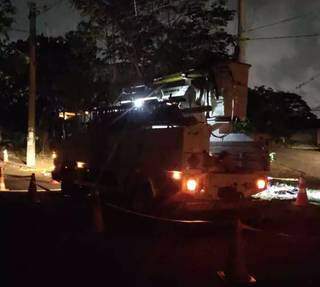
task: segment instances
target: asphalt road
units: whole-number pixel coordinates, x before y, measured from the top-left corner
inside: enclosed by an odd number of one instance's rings
[[[7,189],[13,192],[15,191],[26,192],[27,192],[30,182],[30,176],[22,176],[10,175],[6,175],[5,180],[5,184]],[[61,190],[60,185],[61,184],[55,183],[51,183],[51,182],[50,178],[46,177],[37,177],[36,179],[37,187],[38,191],[44,191],[48,190],[57,191]]]
[[[39,192],[40,191],[51,190],[56,191],[60,190],[60,184],[51,180],[51,175],[49,171],[45,174],[41,172],[41,170],[34,169],[30,169],[23,165],[19,165],[14,163],[7,163],[4,165],[4,178],[5,188],[10,191],[14,191],[27,192],[29,185],[32,172],[35,173],[37,186]]]
[[[229,244],[234,235],[232,226],[227,220],[225,225],[217,224],[228,213],[212,212],[209,219],[216,223],[206,225],[171,223],[141,217],[104,207],[105,232],[101,235],[93,232],[91,203],[87,201],[73,201],[63,198],[58,194],[51,194],[39,204],[30,204],[26,196],[12,198],[2,195],[0,199],[0,226],[2,233],[0,237],[2,276],[0,276],[1,286],[74,286],[78,285],[95,286],[109,285],[118,286],[224,286],[216,275],[216,270],[224,270],[232,258],[228,257]],[[317,233],[319,225],[318,220],[308,221],[319,212],[314,206],[310,212],[292,209],[282,203],[242,210],[241,216],[245,222],[267,231],[259,232],[247,230],[242,231],[246,249],[242,257],[250,272],[256,275],[258,286],[319,286],[318,265],[320,254],[318,250],[320,239]],[[291,227],[284,231],[293,235],[288,237],[280,234],[287,224]],[[271,214],[281,216],[280,220],[270,221]]]

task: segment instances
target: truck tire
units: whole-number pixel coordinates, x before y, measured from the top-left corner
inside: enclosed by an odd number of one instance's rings
[[[75,163],[71,162],[73,161],[66,160],[62,162],[61,167],[60,173],[61,181],[61,189],[63,194],[66,195],[71,196],[74,190],[75,186],[74,187],[75,175]]]
[[[131,193],[131,199],[130,206],[132,210],[139,212],[150,212],[152,208],[153,202],[153,197],[152,188],[150,182],[146,180],[142,181],[139,182],[139,183],[132,186]]]
[[[68,196],[75,197],[79,197],[83,192],[78,184],[75,183],[75,179],[76,179],[74,170],[70,169],[69,169],[63,173],[61,183],[61,189],[63,194]]]
[[[62,178],[61,185],[61,190],[64,195],[71,195],[72,193],[73,188],[73,184],[72,183],[67,181],[63,179]]]

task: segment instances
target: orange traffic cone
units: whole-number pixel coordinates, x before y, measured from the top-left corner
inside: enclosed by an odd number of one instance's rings
[[[100,233],[104,232],[105,228],[102,209],[101,204],[100,193],[97,191],[96,191],[92,193],[92,201],[93,215],[92,213],[93,219],[94,231],[98,233]]]
[[[307,206],[309,202],[308,201],[308,197],[306,191],[306,185],[305,180],[302,175],[299,179],[298,192],[297,197],[295,203],[296,206]]]
[[[2,165],[0,168],[0,191],[7,191],[7,189],[5,185],[4,176],[4,169]]]
[[[28,191],[29,196],[30,200],[34,203],[37,203],[38,202],[37,195],[37,188],[35,175],[36,174],[32,173],[30,180]]]
[[[234,235],[230,242],[227,261],[226,271],[218,271],[217,273],[220,278],[224,281],[233,285],[250,285],[256,283],[256,279],[248,273],[245,258],[244,242],[242,236],[242,225],[239,219],[237,219],[235,225],[235,230]]]

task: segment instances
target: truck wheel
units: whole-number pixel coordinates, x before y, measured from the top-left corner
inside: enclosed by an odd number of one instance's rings
[[[74,183],[69,181],[63,180],[61,182],[61,189],[63,194],[66,195],[71,196],[74,192],[75,188],[76,188]]]
[[[61,176],[61,189],[63,194],[70,196],[75,192],[76,187],[74,182],[75,180],[75,173],[74,168],[67,163],[64,163],[63,166],[66,167],[62,169]]]
[[[87,190],[85,190],[80,186],[73,181],[72,178],[63,178],[61,182],[61,189],[63,194],[68,196],[75,197],[80,197],[86,194],[87,194]]]
[[[149,182],[145,181],[146,182],[141,182],[140,184],[133,186],[134,190],[132,190],[132,195],[131,203],[130,205],[133,210],[140,212],[147,212],[151,211],[153,202],[153,195],[151,186]]]
[[[85,188],[73,182],[69,182],[63,181],[61,183],[61,189],[63,194],[71,197],[75,199],[81,199],[86,198],[90,191],[88,188]]]

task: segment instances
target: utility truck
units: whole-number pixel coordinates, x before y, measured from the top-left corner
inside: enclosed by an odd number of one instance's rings
[[[124,90],[115,105],[103,108],[95,108],[82,114],[85,118],[83,128],[65,140],[56,153],[55,168],[52,173],[53,179],[61,181],[63,193],[75,195],[97,188],[107,199],[116,201],[137,210],[146,210],[155,206],[168,205],[172,203],[223,200],[238,200],[256,193],[266,188],[267,184],[268,158],[267,145],[262,139],[256,140],[242,133],[233,132],[233,122],[245,119],[248,65],[230,62],[214,69],[213,75],[191,71],[156,79],[152,88],[140,86]]]

